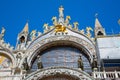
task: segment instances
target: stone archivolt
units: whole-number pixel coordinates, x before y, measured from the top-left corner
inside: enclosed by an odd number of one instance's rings
[[[72,77],[76,80],[85,80],[83,79],[90,80],[95,80],[86,73],[78,69],[75,69],[63,67],[53,67],[51,68],[50,68],[39,70],[28,75],[24,80],[30,80],[34,79],[32,80],[36,79],[34,80],[40,79],[40,80],[45,77],[52,76],[56,76],[57,74],[62,75],[68,75]]]
[[[87,55],[89,56],[91,64],[92,62],[93,57],[91,56],[96,55],[95,46],[90,44],[84,40],[76,37],[74,36],[61,36],[57,37],[53,36],[55,37],[47,38],[45,39],[39,42],[38,42],[31,47],[30,49],[29,47],[26,53],[27,58],[28,56],[29,66],[31,61],[37,54],[37,50],[40,51],[41,47],[46,46],[44,45],[51,43],[52,42],[59,41],[57,42],[62,41],[64,42],[65,41],[70,41],[72,44],[72,42],[77,44],[78,46],[82,46],[82,48],[88,50]]]

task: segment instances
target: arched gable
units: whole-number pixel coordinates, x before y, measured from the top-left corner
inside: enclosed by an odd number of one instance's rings
[[[31,62],[34,57],[37,56],[38,52],[42,49],[44,48],[42,47],[46,47],[46,45],[50,43],[55,42],[63,41],[63,42],[67,41],[71,43],[73,43],[73,45],[81,47],[86,51],[88,56],[89,56],[90,61],[92,64],[93,59],[93,55],[97,54],[96,53],[95,48],[95,46],[90,44],[86,41],[80,38],[74,36],[64,35],[62,36],[56,36],[58,37],[55,36],[48,38],[42,40],[38,42],[29,48],[27,50],[26,54],[21,62],[20,66],[22,66],[22,64],[26,56],[28,59],[28,64],[31,65]]]

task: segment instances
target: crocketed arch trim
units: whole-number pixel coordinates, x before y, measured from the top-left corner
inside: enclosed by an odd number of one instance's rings
[[[52,76],[53,74],[53,76],[57,74],[67,75],[78,78],[80,80],[84,80],[82,79],[89,80],[95,80],[90,76],[88,76],[90,75],[84,72],[79,69],[68,68],[64,67],[53,67],[51,68],[41,69],[34,72],[30,74],[26,77],[25,78],[24,80],[30,80],[35,79],[36,80],[41,79],[48,76]]]

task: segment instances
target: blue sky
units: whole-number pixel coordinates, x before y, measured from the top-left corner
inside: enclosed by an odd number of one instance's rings
[[[107,34],[113,34],[111,33],[118,34],[120,31],[120,27],[118,24],[118,20],[120,17],[120,0],[0,0],[0,31],[3,25],[4,26],[6,30],[5,37],[4,36],[5,41],[10,43],[10,44],[15,46],[17,38],[18,33],[22,30],[27,21],[29,22],[29,29],[31,32],[34,28],[35,29],[42,32],[43,30],[43,24],[46,23],[52,24],[51,18],[53,17],[51,16],[58,16],[58,9],[62,4],[64,8],[64,15],[70,15],[72,20],[71,19],[71,23],[78,21],[79,23],[79,29],[84,29],[87,27],[85,26],[90,26],[93,28],[94,28],[95,16],[96,13],[98,13],[98,18],[101,23],[105,29]]]

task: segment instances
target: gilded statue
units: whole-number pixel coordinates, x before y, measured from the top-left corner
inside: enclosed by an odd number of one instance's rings
[[[52,17],[53,24],[56,25],[57,25],[57,17],[53,16],[55,17]]]
[[[31,34],[30,32],[31,38],[33,41],[36,37],[36,30],[32,30]]]
[[[72,25],[70,23],[67,27],[71,29],[72,29]]]
[[[90,31],[94,31],[93,30],[91,27],[88,27],[86,28],[87,34],[86,34],[90,39],[91,35]]]
[[[43,25],[44,29],[45,30],[49,30],[49,28],[48,23],[46,23]]]
[[[54,27],[55,26],[50,26],[50,30],[52,30]]]
[[[66,18],[65,22],[66,26],[69,24],[69,20],[71,20],[71,17],[70,16],[66,16]]]
[[[84,34],[85,32],[83,28],[81,31],[80,29],[80,33]]]
[[[77,22],[72,23],[74,24],[74,29],[77,30],[78,30],[78,27],[79,23]]]
[[[55,33],[60,32],[67,32],[66,29],[66,27],[61,25],[56,25],[55,28]]]
[[[40,36],[42,33],[38,31],[37,34],[37,36]]]

